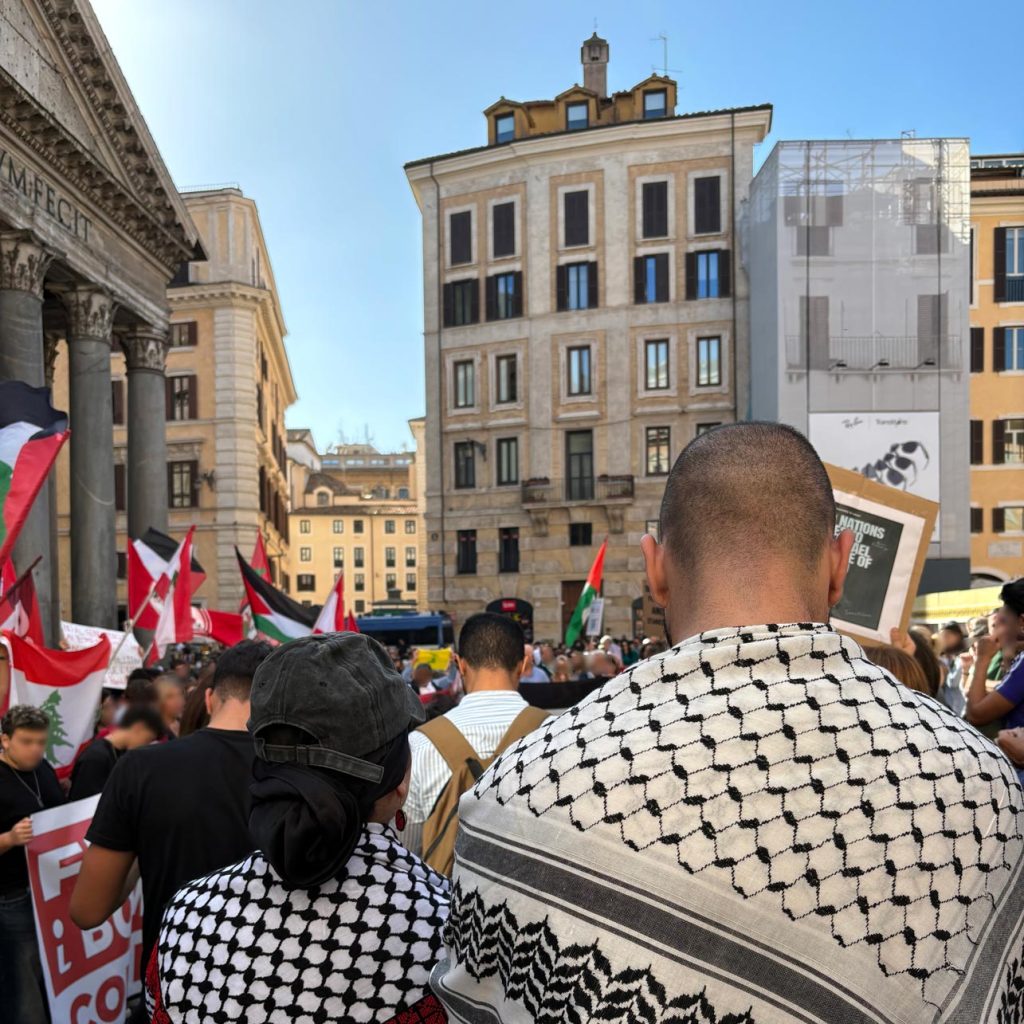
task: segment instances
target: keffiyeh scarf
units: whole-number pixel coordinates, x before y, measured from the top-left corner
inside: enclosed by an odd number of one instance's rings
[[[663,655],[635,666],[588,699],[508,750],[463,802],[445,957],[432,980],[453,1021],[685,1022],[689,1024],[933,1024],[1010,1024],[1024,1019],[1024,795],[1010,764],[994,746],[939,704],[905,688],[865,658],[859,645],[822,625],[798,624],[715,630],[685,641]]]
[[[429,989],[428,978],[441,950],[441,933],[448,911],[449,883],[400,845],[387,827],[370,823],[346,866],[345,875],[309,889],[287,889],[260,853],[184,887],[165,910],[156,959],[157,1020],[175,1024],[186,1021],[312,1024],[319,1021],[433,1023],[445,1020]]]

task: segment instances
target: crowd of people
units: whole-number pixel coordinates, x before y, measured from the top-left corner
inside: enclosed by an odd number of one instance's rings
[[[835,507],[826,471],[802,435],[779,425],[745,424],[711,431],[687,446],[668,476],[659,541],[643,537],[647,583],[665,613],[668,644],[607,636],[568,650],[554,643],[529,644],[512,618],[482,612],[467,619],[444,672],[361,634],[313,635],[276,648],[247,640],[200,667],[181,660],[162,673],[140,670],[102,705],[96,738],[79,757],[70,779],[71,798],[100,794],[70,912],[80,928],[99,927],[141,878],[147,997],[132,1019],[167,1024],[191,1021],[743,1021],[1010,1022],[1021,1014],[1024,969],[1024,580],[1004,586],[1001,606],[984,619],[892,632],[890,645],[864,648],[829,627],[829,610],[841,596],[853,538],[835,531]],[[18,705],[3,716],[0,764],[0,963],[3,1012],[26,1024],[47,1020],[22,848],[31,838],[31,814],[67,798],[43,756],[48,722],[40,710]]]

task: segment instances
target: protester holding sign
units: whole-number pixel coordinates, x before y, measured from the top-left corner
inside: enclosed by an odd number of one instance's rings
[[[44,759],[51,721],[38,708],[15,704],[3,717],[0,726],[0,918],[0,1012],[3,1019],[22,1024],[45,1024],[49,1019],[32,909],[24,848],[33,838],[31,814],[64,803],[64,795],[53,769]]]

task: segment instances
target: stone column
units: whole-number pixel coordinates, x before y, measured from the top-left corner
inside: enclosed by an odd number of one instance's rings
[[[68,338],[71,436],[70,445],[70,482],[72,601],[73,622],[107,628],[117,628],[116,574],[117,570],[112,411],[110,372],[111,333],[115,304],[108,293],[92,285],[78,285],[62,294],[68,317]]]
[[[45,385],[42,312],[43,284],[52,254],[27,231],[2,231],[0,235],[0,380],[19,380],[36,387]],[[39,494],[22,529],[14,550],[15,565],[24,570],[40,554],[43,559],[33,573],[47,645],[56,646],[59,636],[59,592],[51,583],[51,571],[55,568],[56,548],[51,541],[50,517],[51,491],[54,486],[52,472]]]
[[[128,533],[132,539],[142,536],[150,526],[166,534],[168,527],[165,366],[168,338],[166,329],[143,326],[132,329],[121,341],[126,358],[128,384],[127,413],[128,439],[127,443]]]

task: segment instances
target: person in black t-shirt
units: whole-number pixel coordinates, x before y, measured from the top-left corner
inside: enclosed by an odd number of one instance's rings
[[[125,899],[133,862],[137,857],[143,890],[143,926],[142,963],[147,964],[166,903],[184,883],[238,860],[253,849],[248,827],[253,741],[246,729],[249,713],[249,695],[254,671],[272,649],[264,642],[244,641],[224,653],[218,661],[212,690],[207,695],[210,725],[179,741],[137,749],[119,759],[105,787],[86,837],[89,843],[71,900],[71,918],[83,930],[98,927]]]
[[[76,759],[71,775],[70,800],[78,800],[93,796],[101,792],[115,765],[123,753],[145,746],[159,739],[163,734],[163,723],[159,712],[151,706],[135,705],[126,710],[120,724],[105,736],[94,739]]]
[[[27,864],[24,848],[32,839],[31,814],[64,802],[64,795],[53,769],[44,759],[49,726],[48,717],[38,708],[18,704],[6,712],[0,725],[0,917],[0,1015],[19,1024],[44,1024],[49,1018],[30,895]],[[0,653],[6,654],[5,648],[0,644]]]

